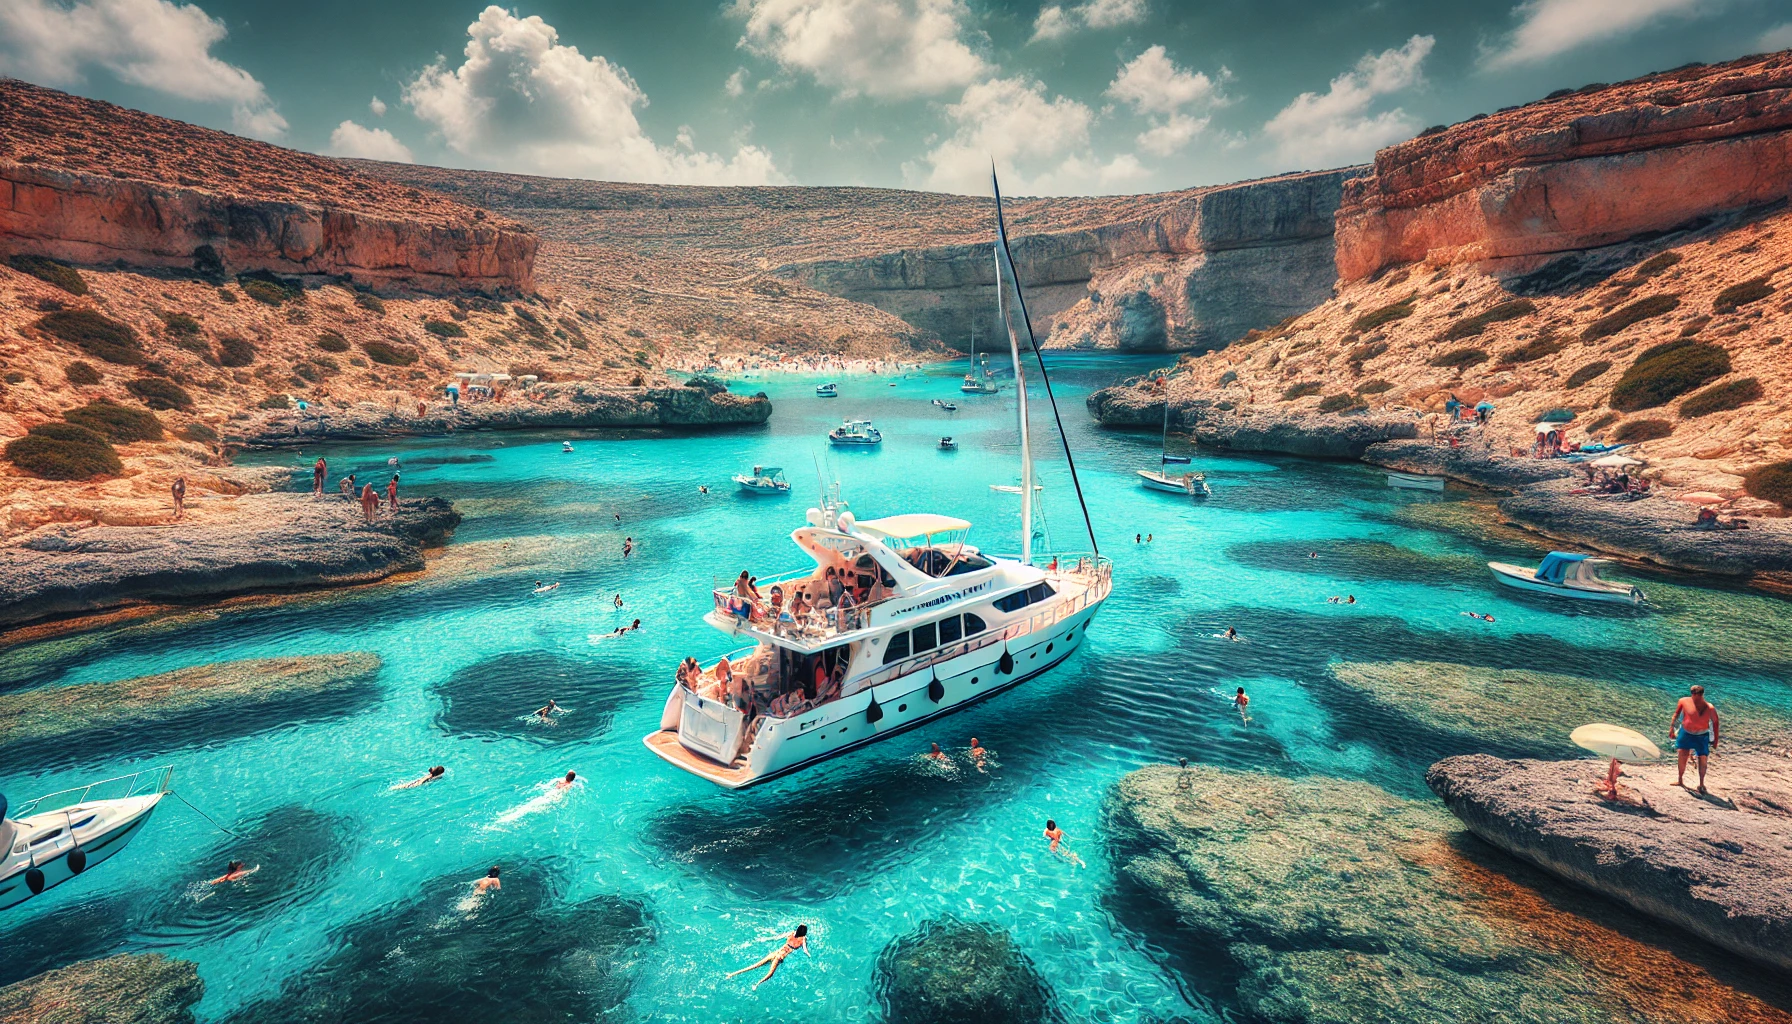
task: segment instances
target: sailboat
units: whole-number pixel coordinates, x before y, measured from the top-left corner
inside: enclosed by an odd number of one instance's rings
[[[1168,473],[1163,467],[1172,464],[1187,464],[1192,460],[1187,456],[1172,456],[1167,453],[1167,442],[1170,406],[1167,394],[1164,403],[1164,418],[1160,449],[1160,464],[1158,469],[1141,469],[1136,472],[1145,488],[1172,493],[1180,493],[1197,498],[1210,497],[1212,492],[1203,474],[1198,472]]]
[[[924,724],[1035,678],[1072,656],[1112,587],[1111,561],[1099,555],[1079,484],[1076,488],[1092,550],[1036,556],[1033,466],[1021,340],[1023,330],[1063,438],[1062,426],[1008,249],[998,190],[996,196],[998,312],[1010,341],[1019,412],[1021,536],[1019,557],[994,554],[969,544],[970,521],[940,512],[910,511],[860,520],[840,496],[838,484],[823,493],[790,538],[814,565],[757,579],[757,585],[715,589],[707,624],[749,644],[712,664],[681,672],[665,701],[659,728],[643,738],[646,746],[667,763],[728,789],[758,785]],[[1073,484],[1078,480],[1067,437],[1063,445]]]
[[[984,379],[979,379],[976,346],[976,333],[974,328],[971,337],[969,368],[963,379],[960,390],[965,394],[996,394],[999,390],[995,384],[987,378],[993,376],[987,368],[987,359],[984,364]]]

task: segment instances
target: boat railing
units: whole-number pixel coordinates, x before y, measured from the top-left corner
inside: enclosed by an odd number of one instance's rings
[[[168,765],[148,769],[132,774],[99,781],[85,786],[56,792],[30,800],[10,812],[11,818],[18,819],[87,803],[91,800],[118,799],[168,792],[173,768]]]
[[[725,619],[734,619],[743,622],[768,620],[772,614],[769,593],[771,586],[814,578],[814,569],[796,571],[769,578],[761,577],[756,580],[756,585],[763,597],[758,600],[737,595],[732,585],[713,588],[712,597],[716,612]],[[870,611],[886,602],[900,598],[901,594],[888,594],[878,599],[856,604],[843,615],[837,608],[816,608],[810,613],[812,624],[816,619],[823,623],[823,634],[841,635],[865,628],[869,623]],[[780,614],[788,614],[790,607],[790,600],[785,600]],[[771,623],[775,634],[782,628],[782,624]]]

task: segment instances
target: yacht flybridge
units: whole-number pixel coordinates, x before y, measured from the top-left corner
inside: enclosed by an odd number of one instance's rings
[[[1094,549],[1090,553],[1034,555],[1034,495],[1021,334],[1035,360],[1039,356],[1007,248],[998,191],[996,260],[1000,319],[1009,335],[1018,402],[1021,458],[1021,549],[1018,557],[998,556],[969,543],[970,522],[947,514],[915,511],[860,521],[833,488],[790,536],[814,565],[773,577],[742,574],[733,585],[714,589],[706,623],[748,644],[709,665],[681,669],[663,708],[660,728],[643,739],[666,762],[731,790],[762,783],[922,724],[1035,678],[1071,656],[1112,586],[1111,563]],[[1040,360],[1041,386],[1050,400],[1050,384]],[[1065,452],[1074,485],[1075,463],[1066,443]]]

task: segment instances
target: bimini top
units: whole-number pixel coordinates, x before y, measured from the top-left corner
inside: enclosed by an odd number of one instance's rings
[[[908,538],[968,529],[971,525],[968,521],[948,516],[928,513],[913,513],[886,517],[878,519],[857,521],[854,526],[858,530],[890,538]]]
[[[1586,560],[1589,556],[1582,554],[1551,552],[1544,559],[1534,574],[1536,579],[1548,582],[1561,583],[1568,569],[1575,564]]]

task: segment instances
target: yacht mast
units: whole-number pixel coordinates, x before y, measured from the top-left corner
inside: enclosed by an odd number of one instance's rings
[[[1021,453],[1021,522],[1022,538],[1021,561],[1030,565],[1032,554],[1033,465],[1031,460],[1026,386],[1016,332],[1013,323],[1003,279],[1003,246],[997,245],[994,249],[998,311],[1002,325],[1009,336],[1018,402],[1019,433]],[[1000,196],[997,192],[998,226],[1000,231]]]

